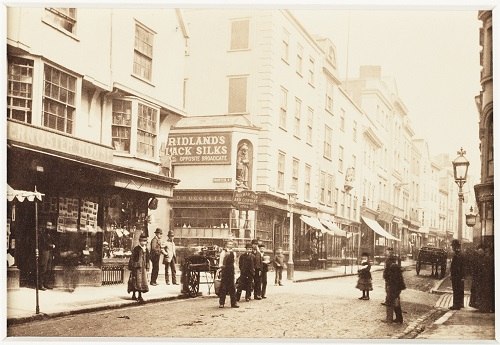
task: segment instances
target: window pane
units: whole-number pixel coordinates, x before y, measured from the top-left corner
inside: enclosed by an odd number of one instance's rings
[[[243,20],[239,21],[233,21],[231,25],[231,44],[230,49],[232,50],[243,49],[247,49],[249,46],[249,20]]]
[[[241,77],[239,78],[229,78],[229,96],[228,113],[242,113],[246,112],[247,82],[247,77]]]

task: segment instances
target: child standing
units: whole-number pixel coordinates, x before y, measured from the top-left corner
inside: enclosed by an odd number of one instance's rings
[[[284,258],[283,251],[281,247],[277,247],[277,252],[274,259],[275,277],[275,285],[283,286],[282,281],[282,273],[284,265]]]
[[[362,296],[358,299],[365,300],[369,300],[369,291],[373,290],[372,283],[372,278],[370,270],[371,269],[371,265],[369,261],[369,255],[363,252],[361,262],[362,268],[358,270],[358,279],[356,287],[357,288],[362,291]]]

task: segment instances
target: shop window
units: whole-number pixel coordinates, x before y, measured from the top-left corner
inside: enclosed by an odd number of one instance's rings
[[[133,68],[133,74],[148,81],[151,81],[152,77],[153,46],[153,33],[142,25],[136,24],[135,27],[134,60]]]
[[[114,99],[112,105],[112,144],[116,151],[134,154],[144,158],[155,159],[158,154],[157,136],[159,123],[159,108],[152,107],[145,104],[138,99],[129,97],[131,98]]]
[[[50,128],[70,134],[73,134],[73,126],[76,110],[75,102],[76,96],[76,78],[60,70],[45,64],[44,73],[44,85],[43,108],[43,125]]]
[[[238,237],[237,230],[244,225],[242,220],[235,214],[233,215],[230,208],[175,208],[173,211],[173,223],[177,237],[185,246],[187,243],[182,242],[186,239],[198,239],[202,238],[207,239],[220,239],[227,238],[231,236]]]
[[[76,8],[45,8],[45,15],[44,20],[54,26],[70,33],[74,34],[76,27]]]
[[[7,118],[14,119],[28,123],[32,123],[32,98],[33,76],[33,61],[21,58],[9,56],[8,59],[8,73],[7,96]]]

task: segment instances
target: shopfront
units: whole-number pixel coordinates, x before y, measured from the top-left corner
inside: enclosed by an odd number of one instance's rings
[[[124,268],[141,233],[149,234],[151,200],[156,197],[167,197],[176,181],[170,178],[120,168],[112,165],[113,148],[67,137],[57,145],[57,134],[47,133],[41,136],[37,147],[15,140],[8,141],[8,184],[16,189],[38,191],[44,195],[35,208],[35,203],[7,203],[7,219],[9,231],[8,250],[15,259],[14,266],[19,269],[20,286],[34,286],[36,281],[35,232],[37,218],[39,233],[47,233],[54,245],[52,271],[49,285],[58,288],[74,288],[78,286],[99,286],[105,284],[120,283],[126,280]],[[52,150],[45,145],[54,135]],[[17,139],[14,134],[10,139]]]

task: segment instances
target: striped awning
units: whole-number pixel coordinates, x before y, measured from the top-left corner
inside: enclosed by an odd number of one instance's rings
[[[44,194],[40,193],[35,190],[34,192],[29,191],[17,190],[8,185],[7,186],[7,200],[10,202],[16,199],[21,202],[22,202],[27,199],[27,200],[31,202],[35,200],[35,198],[41,201]]]
[[[391,240],[400,241],[400,239],[394,236],[388,232],[375,220],[370,219],[363,216],[362,215],[362,220],[364,221],[366,225],[379,235]]]

